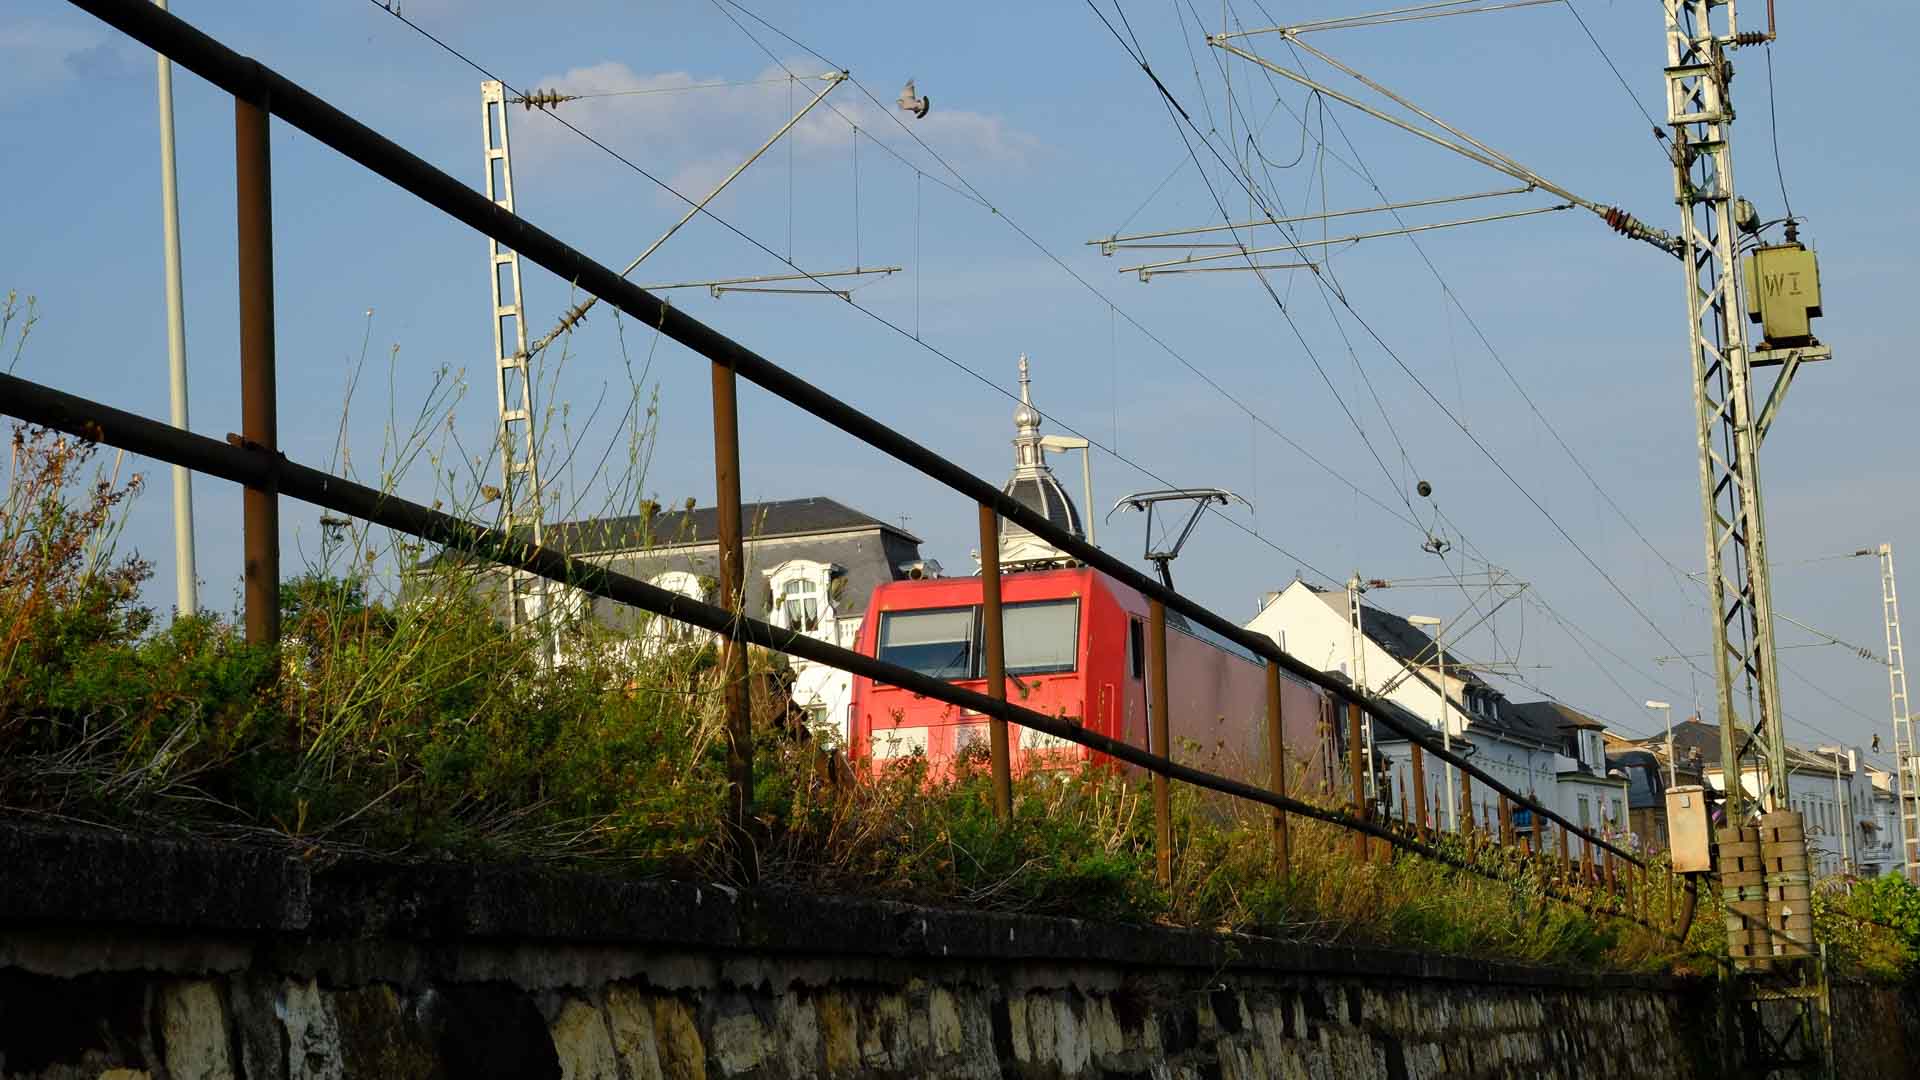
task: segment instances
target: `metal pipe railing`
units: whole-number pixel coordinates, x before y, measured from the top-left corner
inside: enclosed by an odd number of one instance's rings
[[[444,213],[492,237],[532,261],[751,382],[1024,527],[1062,551],[1345,701],[1356,702],[1380,723],[1526,808],[1639,866],[1635,856],[1585,832],[1553,810],[1507,786],[1341,682],[1287,654],[1270,638],[1250,632],[1061,528],[982,479],[679,310],[512,213],[259,62],[243,56],[146,0],[69,0],[234,96],[261,103],[272,113]]]
[[[234,434],[221,442],[10,375],[0,373],[0,412],[32,423],[258,489],[269,490],[491,562],[521,570],[603,598],[706,629],[734,643],[758,645],[846,671],[1056,737],[1150,771],[1159,785],[1173,780],[1342,827],[1436,861],[1503,883],[1509,879],[1469,858],[1460,857],[1389,826],[1175,762],[1165,752],[1153,753],[1087,729],[1069,718],[1051,716],[747,616],[736,609],[705,603],[515,536],[295,462]],[[1163,880],[1170,880],[1171,837],[1163,831],[1158,848]]]
[[[261,63],[241,55],[145,0],[68,0],[233,95],[253,102],[437,209],[520,252],[522,256],[631,315],[754,384],[978,502],[1101,572],[1341,699],[1358,703],[1379,722],[1502,795],[1640,866],[1638,857],[1591,836],[1554,811],[1514,790],[1380,708],[1362,694],[1283,651],[1273,640],[1236,625],[1068,532],[968,471],[681,311],[470,188]]]

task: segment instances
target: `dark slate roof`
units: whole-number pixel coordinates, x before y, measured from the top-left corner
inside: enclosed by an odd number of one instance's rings
[[[1522,730],[1531,737],[1552,745],[1560,745],[1565,731],[1583,728],[1604,730],[1604,723],[1558,702],[1538,701],[1506,704],[1502,709],[1503,717],[1511,726]]]
[[[1085,536],[1078,509],[1057,480],[1049,473],[1038,476],[1014,477],[1003,487],[1003,493],[1047,518],[1049,522],[1077,536]],[[1022,527],[1009,523],[1009,528],[1022,532],[1028,531]]]
[[[1719,726],[1695,719],[1673,725],[1673,739],[1677,754],[1683,764],[1688,759],[1688,749],[1698,747],[1703,767],[1718,769],[1721,759]],[[1788,744],[1787,750],[1788,770],[1831,773],[1835,766],[1834,756]],[[1666,736],[1664,732],[1640,741],[1640,745],[1664,753]],[[1744,757],[1755,752],[1747,743],[1750,733],[1743,727],[1737,736]],[[1843,753],[1841,757],[1843,774],[1845,769]]]
[[[1362,601],[1362,631],[1392,657],[1407,663],[1431,664],[1435,662],[1434,640],[1431,635],[1402,616],[1369,605]],[[1460,658],[1448,651],[1445,657],[1451,676],[1477,688],[1488,685]],[[1345,590],[1319,589],[1309,585],[1341,617],[1348,618]]]
[[[1606,723],[1559,702],[1549,701],[1515,703],[1509,707],[1512,712],[1540,730],[1557,734],[1568,730],[1583,729],[1605,730]]]
[[[690,509],[662,510],[652,515],[628,515],[546,525],[543,536],[547,544],[577,555],[652,547],[692,546],[717,542],[717,507],[699,507]],[[919,539],[901,529],[826,497],[812,497],[742,504],[743,531],[748,539],[809,535],[860,529],[878,529],[896,532],[918,544]]]
[[[1672,725],[1673,741],[1676,753],[1682,761],[1688,760],[1688,750],[1699,749],[1701,763],[1707,767],[1717,767],[1721,761],[1720,727],[1695,719],[1689,719]],[[1657,742],[1663,750],[1667,737],[1663,731],[1660,735],[1649,737],[1643,744]],[[1744,743],[1748,733],[1743,730],[1737,737]]]

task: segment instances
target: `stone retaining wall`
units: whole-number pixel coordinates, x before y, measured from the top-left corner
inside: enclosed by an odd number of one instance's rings
[[[377,1077],[651,1078],[920,1077],[1705,1077],[1717,1075],[1717,1008],[1710,983],[1560,972],[1478,962],[1049,919],[938,911],[896,904],[521,870],[310,863],[269,853],[0,828],[0,1077],[295,1080]],[[1880,1075],[1902,1075],[1908,1036],[1877,1032],[1871,1051]]]

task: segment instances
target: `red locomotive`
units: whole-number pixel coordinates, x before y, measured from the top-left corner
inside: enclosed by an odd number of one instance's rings
[[[1147,749],[1147,601],[1141,594],[1093,569],[1073,568],[1006,574],[1001,581],[1008,699],[1030,709],[1074,720],[1091,730]],[[1168,671],[1174,757],[1184,763],[1259,783],[1266,780],[1266,687],[1263,662],[1242,647],[1168,613]],[[860,633],[859,652],[986,693],[981,644],[982,581],[976,577],[889,582],[876,588]],[[955,755],[988,738],[985,716],[858,676],[854,679],[849,730],[853,755],[879,764],[923,754],[936,775],[946,771]],[[1295,771],[1305,767],[1307,782],[1318,786],[1327,774],[1323,736],[1324,694],[1319,688],[1282,673],[1283,733]],[[1112,760],[1066,740],[1013,725],[1008,733],[1016,774],[1034,768],[1064,768]]]
[[[1148,602],[1139,592],[1073,560],[1031,531],[1004,521],[999,538],[1007,698],[1029,709],[1073,720],[1095,732],[1148,749]],[[1172,753],[1182,763],[1258,783],[1267,781],[1265,663],[1244,648],[1169,612],[1167,640]],[[982,581],[976,577],[891,581],[875,588],[860,628],[859,652],[986,693],[982,650]],[[853,757],[880,765],[922,755],[936,776],[947,772],[958,754],[989,740],[986,716],[857,676],[852,683],[848,737]],[[1020,358],[1021,402],[1015,413],[1015,470],[1004,492],[1074,536],[1084,536],[1079,512],[1046,464],[1040,413],[1030,404],[1028,363]],[[1331,773],[1326,755],[1325,696],[1319,688],[1282,673],[1283,736],[1294,763],[1289,778],[1319,787]],[[1015,772],[1114,762],[1075,743],[1013,724],[1008,734]]]

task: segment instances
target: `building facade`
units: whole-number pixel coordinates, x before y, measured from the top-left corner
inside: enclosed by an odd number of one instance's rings
[[[1809,850],[1810,870],[1817,876],[1850,875],[1875,876],[1897,866],[1881,841],[1888,833],[1882,825],[1874,780],[1858,748],[1827,746],[1812,748],[1789,745],[1786,752],[1790,809],[1801,813]],[[1708,788],[1723,793],[1728,785],[1720,754],[1720,728],[1691,719],[1673,727],[1676,752],[1686,754],[1697,751]],[[1743,760],[1741,784],[1748,798],[1757,800],[1766,783],[1760,764],[1750,757]]]
[[[1395,712],[1439,733],[1445,716],[1454,749],[1501,782],[1577,822],[1582,793],[1563,795],[1562,789],[1584,793],[1589,820],[1596,828],[1625,819],[1625,782],[1606,775],[1603,756],[1593,752],[1584,760],[1562,752],[1567,746],[1560,724],[1567,718],[1546,703],[1516,706],[1453,655],[1446,656],[1443,694],[1439,651],[1428,633],[1401,616],[1361,603],[1361,634],[1354,635],[1347,590],[1321,590],[1297,579],[1284,590],[1264,596],[1260,611],[1245,627],[1267,636],[1302,661],[1364,687]],[[1398,815],[1403,804],[1412,809],[1412,744],[1380,724],[1373,733],[1377,799],[1384,812]],[[1452,767],[1425,755],[1426,819],[1445,829],[1460,823],[1459,793],[1463,782]],[[1480,783],[1465,783],[1475,828],[1498,829],[1501,797]],[[1535,831],[1538,824],[1522,810],[1514,814],[1513,826],[1520,834]]]
[[[746,615],[844,647],[853,648],[873,590],[881,582],[940,574],[939,564],[921,558],[918,536],[826,497],[811,497],[744,504]],[[647,503],[639,514],[548,524],[543,535],[548,546],[699,601],[716,602],[718,585],[717,509],[706,506],[663,511]],[[644,650],[707,642],[712,635],[635,608],[555,586],[547,602],[562,605],[564,621],[589,624],[626,635]],[[816,732],[831,741],[845,739],[851,701],[850,674],[792,656],[793,696]],[[476,586],[505,617],[498,572],[483,573]]]

